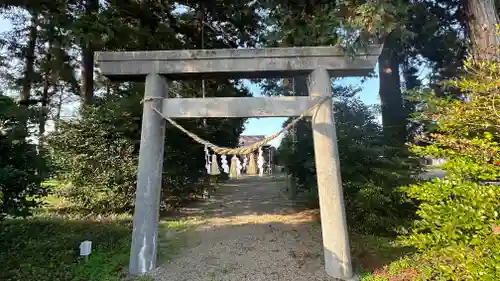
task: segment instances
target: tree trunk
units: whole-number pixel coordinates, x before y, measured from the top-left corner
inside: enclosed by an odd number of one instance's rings
[[[49,98],[50,81],[51,79],[49,70],[44,76],[44,84],[40,101],[41,101],[40,111],[39,118],[39,132],[38,141],[39,151],[42,151],[44,139],[44,136],[48,112]]]
[[[496,49],[500,44],[500,40],[496,34],[496,25],[500,23],[499,18],[495,4],[495,0],[462,0],[462,5],[464,6],[467,19],[467,31],[471,47],[471,52],[476,58],[483,59],[492,59],[495,55]]]
[[[52,66],[54,65],[53,60],[53,55],[56,51],[54,42],[56,41],[54,31],[52,28],[48,33],[48,52],[46,56],[46,61],[49,67],[45,71],[43,77],[43,82],[44,82],[41,96],[40,100],[41,104],[40,106],[39,123],[39,132],[38,141],[39,151],[43,151],[45,129],[49,110],[50,99],[49,94],[50,87],[57,82],[56,76],[54,75]]]
[[[21,105],[29,106],[30,99],[32,86],[34,78],[34,70],[36,43],[37,43],[38,33],[37,26],[38,28],[38,15],[34,14],[32,17],[31,24],[29,28],[28,42],[26,52],[25,59],[26,63],[22,85],[22,89],[20,94],[19,101]]]
[[[93,64],[94,58],[94,54],[90,43],[86,43],[82,51],[82,60],[83,64],[82,73],[81,96],[81,100],[84,105],[91,104],[93,99],[93,76],[94,68]]]
[[[58,132],[59,130],[59,125],[61,117],[62,106],[63,102],[63,93],[61,90],[61,92],[59,95],[59,97],[56,106],[56,114],[54,120],[54,128],[55,132]],[[56,93],[57,92],[57,88],[53,91]]]
[[[83,66],[82,71],[81,98],[83,105],[91,104],[93,100],[94,86],[94,47],[91,40],[87,38],[85,38],[81,47],[82,49],[82,62]],[[98,12],[99,6],[99,0],[87,0],[85,4],[85,17],[88,19],[92,18]]]
[[[378,59],[379,75],[379,96],[381,101],[383,130],[386,144],[396,147],[404,146],[407,136],[406,128],[407,122],[407,115],[403,103],[401,88],[400,73],[399,69],[400,63],[397,53],[397,35],[393,33],[387,37],[381,54]]]

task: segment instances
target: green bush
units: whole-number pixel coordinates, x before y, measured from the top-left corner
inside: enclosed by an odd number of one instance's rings
[[[28,120],[31,113],[27,110],[18,106],[11,98],[0,95],[0,220],[7,216],[26,216],[31,214],[30,210],[39,205],[39,198],[45,194],[45,189],[40,185],[45,175],[46,167],[44,159],[38,155],[35,145],[28,142],[27,139],[28,134],[26,128],[23,124],[22,120]]]
[[[500,186],[487,183],[500,180],[500,130],[499,105],[494,101],[499,93],[500,73],[500,65],[498,61],[480,62],[471,59],[465,62],[466,74],[455,81],[449,81],[449,86],[457,88],[465,95],[461,97],[436,97],[430,94],[422,94],[426,101],[417,117],[432,123],[435,127],[435,133],[424,139],[428,146],[412,146],[413,151],[423,156],[445,157],[449,161],[442,167],[447,173],[446,177],[407,186],[402,189],[410,196],[420,202],[417,214],[421,218],[415,222],[409,234],[401,237],[401,242],[406,245],[416,247],[427,260],[426,266],[429,280],[500,280]]]
[[[131,99],[103,101],[95,106],[84,108],[78,121],[60,122],[59,131],[50,135],[48,141],[53,162],[58,171],[59,180],[65,184],[59,194],[68,199],[79,207],[99,212],[117,210],[125,210],[131,206],[135,187],[135,177],[137,160],[134,152],[137,148],[136,139],[139,123],[130,107]],[[139,105],[135,110],[139,110]]]
[[[334,108],[342,177],[347,213],[348,225],[363,233],[388,233],[392,232],[412,215],[414,208],[414,204],[408,201],[402,192],[398,192],[397,187],[414,182],[411,176],[417,172],[419,166],[416,160],[411,158],[409,153],[384,145],[381,128],[376,119],[375,110],[353,96],[350,91],[342,88],[336,88],[336,95],[341,97],[335,101]],[[292,134],[288,133],[284,138],[278,151],[280,163],[284,163],[297,179],[299,190],[309,190],[308,194],[316,194],[316,175],[311,123],[307,121],[301,121],[295,127],[297,131],[294,144]]]
[[[131,85],[98,101],[93,105],[83,109],[78,119],[67,122],[61,122],[59,131],[49,136],[48,141],[52,158],[60,181],[66,183],[60,193],[76,206],[96,213],[129,211],[133,207],[136,184],[136,174],[141,133],[141,127],[143,84],[132,84]],[[195,142],[178,129],[167,124],[164,155],[162,195],[161,206],[163,210],[176,207],[202,192],[206,179],[203,146]],[[223,146],[234,146],[243,128],[243,121],[238,119],[207,120],[207,127],[202,127],[200,120],[180,120],[180,124],[204,138]],[[217,95],[246,95],[246,90],[235,90],[231,84],[219,83]]]

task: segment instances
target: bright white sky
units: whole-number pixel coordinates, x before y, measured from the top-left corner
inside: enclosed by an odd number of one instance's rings
[[[282,125],[286,118],[251,118],[247,123],[243,134],[248,135],[263,135],[268,136],[281,129]],[[362,86],[362,90],[359,94],[359,98],[366,104],[380,104],[380,101],[378,97],[378,91],[379,87],[377,78],[374,78],[366,80]],[[358,85],[362,82],[360,78],[344,78],[335,82],[344,85]],[[261,91],[258,85],[248,82],[247,85],[251,91],[256,96],[261,95]],[[12,27],[9,22],[0,18],[0,33],[8,30]],[[281,140],[277,139],[270,144],[278,146]]]

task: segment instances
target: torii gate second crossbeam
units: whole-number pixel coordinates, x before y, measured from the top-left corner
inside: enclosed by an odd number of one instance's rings
[[[97,52],[97,62],[103,74],[113,80],[145,80],[145,104],[143,113],[135,205],[129,273],[133,275],[145,274],[155,269],[157,254],[157,231],[159,216],[159,204],[162,178],[165,129],[165,121],[153,108],[161,111],[164,116],[175,118],[212,117],[261,117],[298,116],[320,100],[331,96],[331,76],[363,76],[373,70],[381,50],[380,46],[371,46],[362,53],[353,58],[349,58],[339,49],[332,47],[309,47],[287,48],[198,50],[151,51],[135,52]],[[340,170],[340,165],[333,111],[331,102],[323,102],[308,113],[312,118],[313,134],[326,272],[333,277],[345,280],[355,280],[355,275],[352,269]],[[180,79],[220,77],[235,78],[272,77],[290,77],[309,74],[308,85],[309,97],[281,97],[269,98],[255,97],[233,98],[167,98],[168,87],[165,79]]]

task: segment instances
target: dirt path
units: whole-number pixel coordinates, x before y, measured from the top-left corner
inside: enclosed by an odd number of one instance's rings
[[[311,223],[317,213],[310,211],[294,210],[292,203],[285,200],[279,190],[282,185],[268,177],[261,178],[253,177],[226,184],[215,196],[208,201],[183,209],[182,214],[200,218],[204,221],[188,237],[188,246],[172,261],[161,266],[154,274],[154,280],[173,281],[256,281],[263,280],[304,281],[335,280],[326,275],[323,268],[321,239],[319,227]]]

